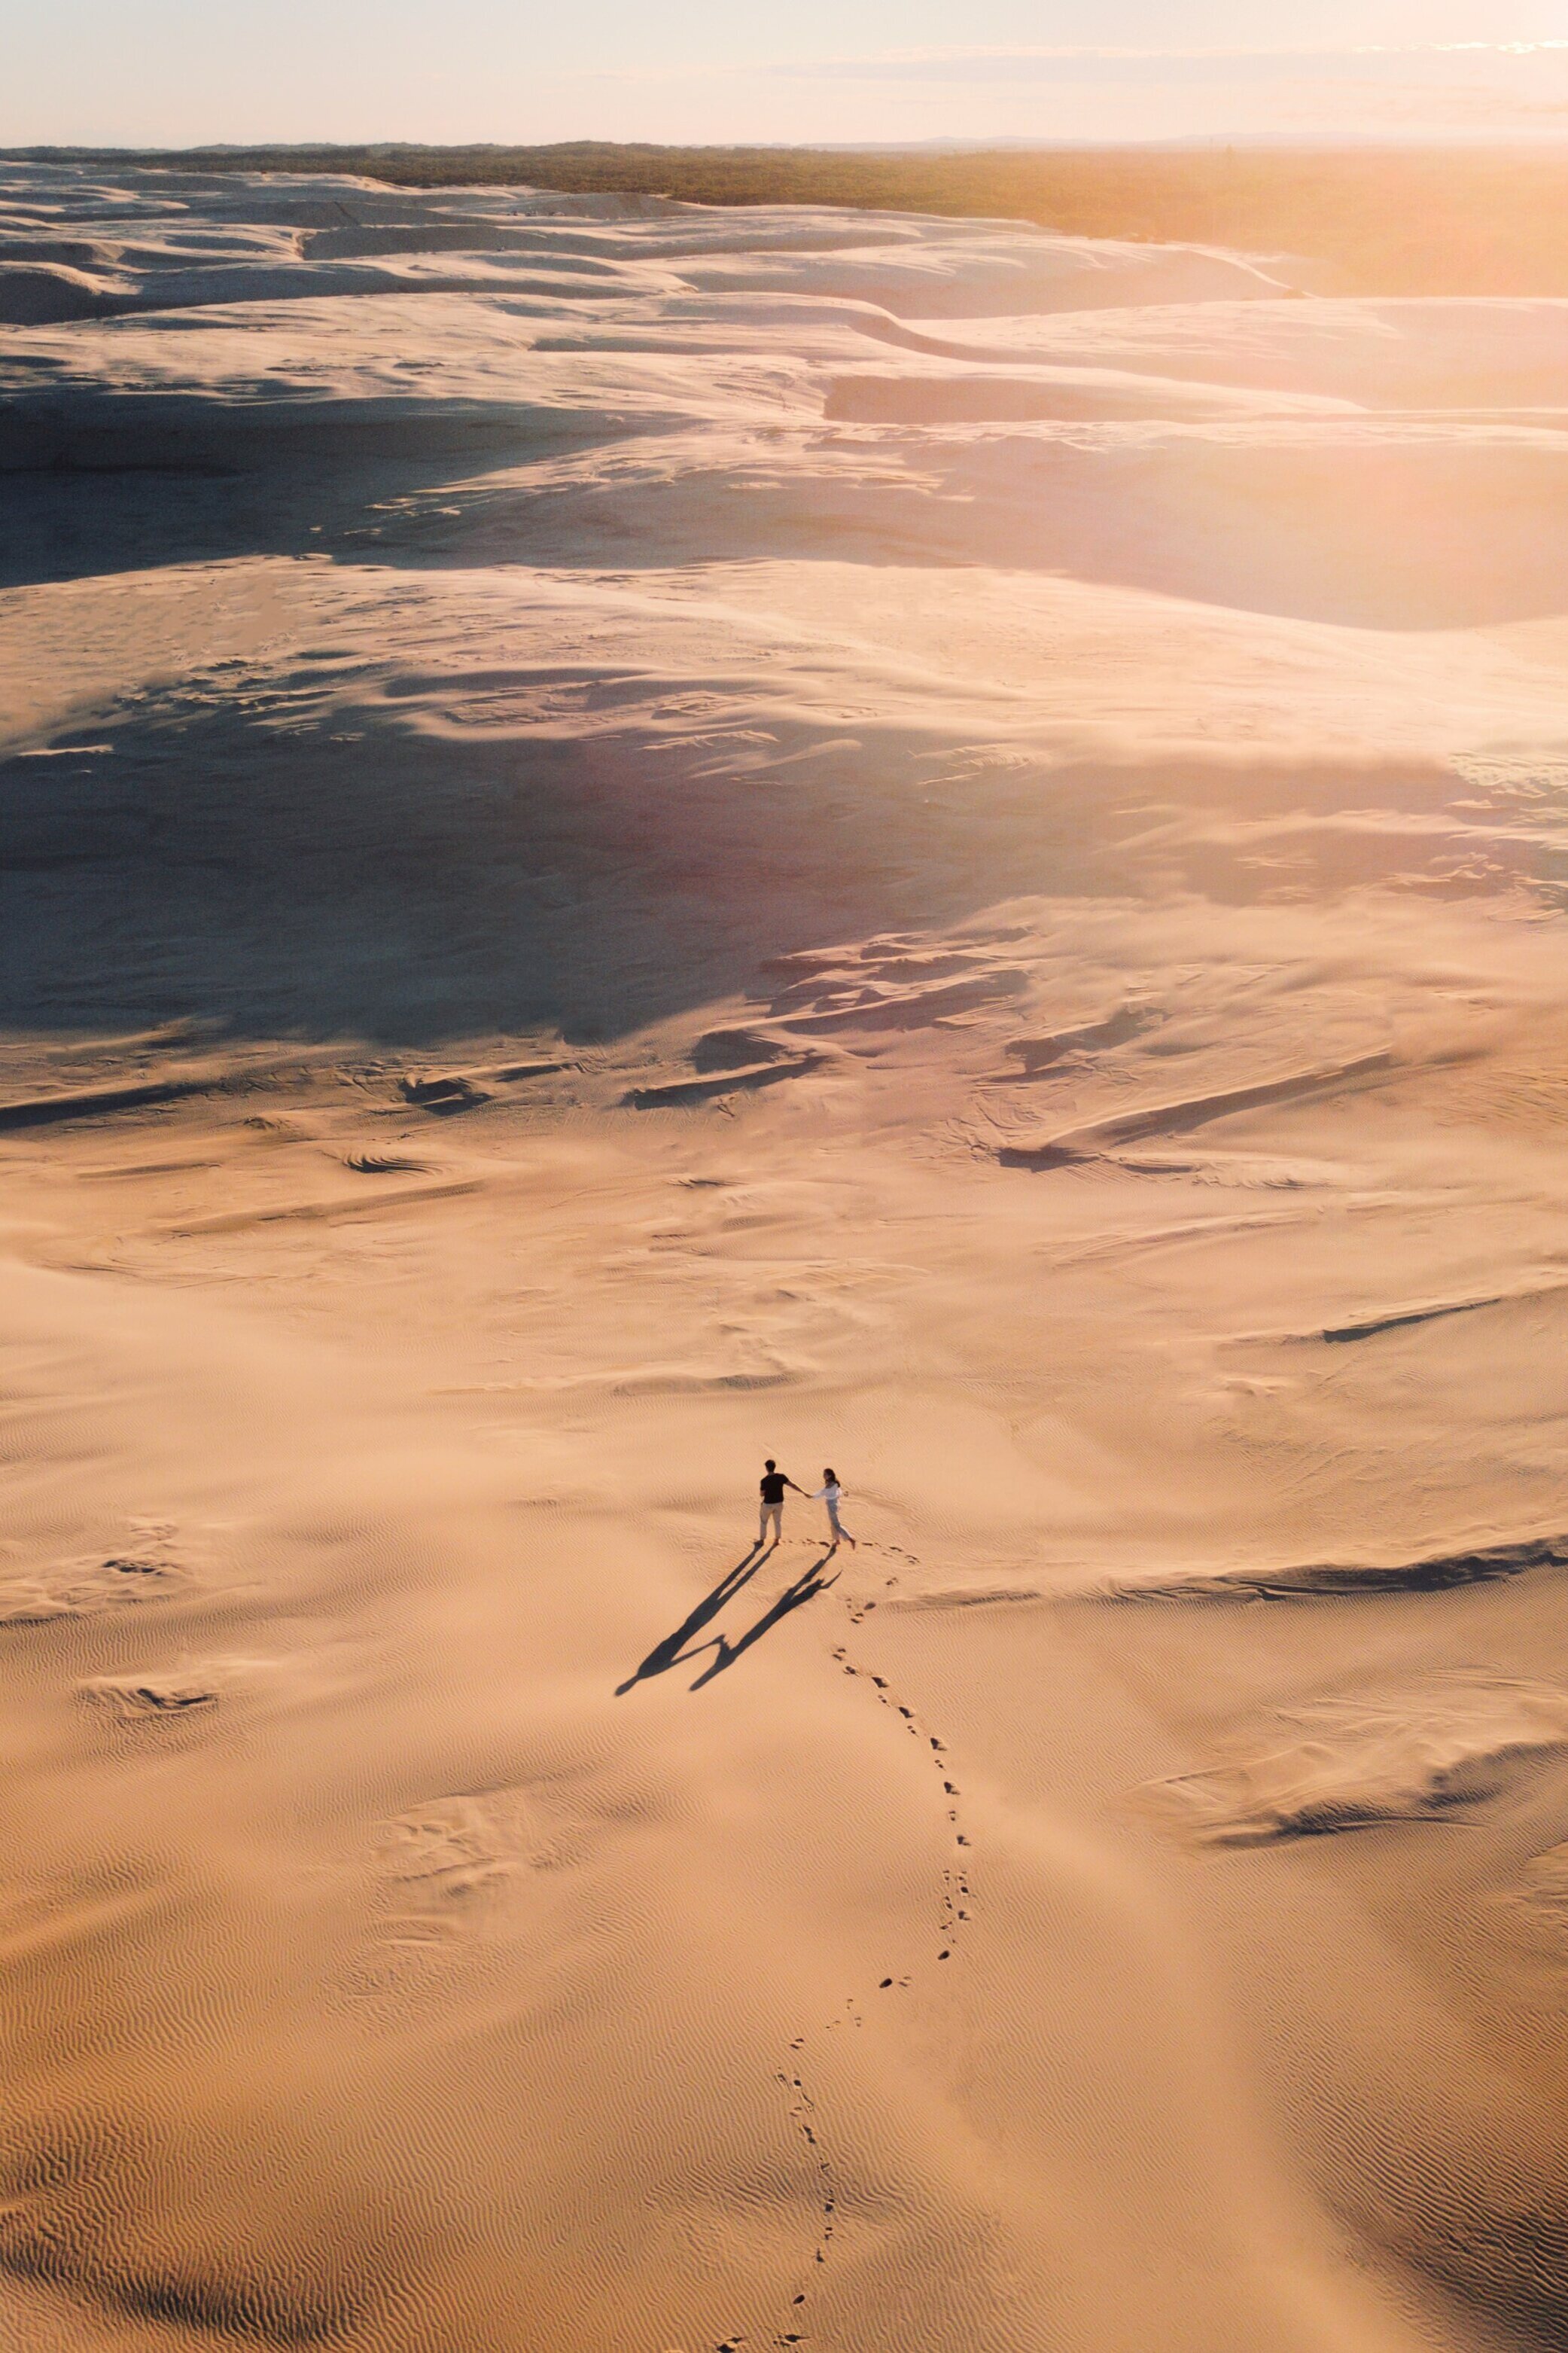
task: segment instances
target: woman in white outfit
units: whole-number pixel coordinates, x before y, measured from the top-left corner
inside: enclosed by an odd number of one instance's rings
[[[825,1468],[824,1474],[825,1484],[812,1499],[825,1501],[834,1547],[841,1541],[847,1541],[852,1548],[856,1548],[856,1540],[841,1525],[838,1509],[842,1495],[842,1489],[832,1468]]]

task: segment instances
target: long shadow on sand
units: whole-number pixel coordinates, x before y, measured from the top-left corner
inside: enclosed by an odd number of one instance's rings
[[[814,1560],[736,1641],[721,1633],[706,1642],[694,1640],[750,1581],[773,1549],[754,1546],[695,1607],[685,1620],[649,1652],[630,1678],[616,1688],[616,1696],[625,1696],[640,1683],[692,1662],[710,1649],[717,1655],[691,1686],[696,1691],[731,1665],[787,1616],[837,1580],[820,1575],[831,1553]]]
[[[721,1632],[711,1645],[716,1654],[712,1663],[693,1682],[692,1691],[699,1690],[738,1660],[750,1648],[786,1617],[837,1582],[837,1572],[828,1578],[820,1575],[829,1556],[826,1554],[802,1572],[801,1576],[779,1596],[770,1609],[733,1644]]]

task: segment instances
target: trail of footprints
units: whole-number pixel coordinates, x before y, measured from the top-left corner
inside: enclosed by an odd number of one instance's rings
[[[28,1625],[163,1595],[184,1581],[189,1564],[173,1558],[170,1527],[142,1522],[136,1526],[144,1546],[139,1554],[59,1564],[49,1572],[0,1585],[0,1624]],[[959,1810],[960,1789],[951,1777],[945,1743],[928,1731],[887,1678],[854,1662],[842,1645],[832,1655],[843,1673],[864,1683],[911,1738],[922,1744],[939,1781],[953,1847],[953,1861],[942,1870],[941,1896],[933,1924],[934,1959],[941,1964],[952,1959],[961,1928],[971,1919],[972,1892],[965,1861],[971,1843]],[[799,2058],[811,2037],[804,2032],[790,2044],[790,2064],[776,2076],[817,2174],[822,2224],[805,2280],[792,2299],[792,2327],[771,2339],[775,2348],[805,2343],[805,2319],[833,2249],[839,2209],[839,2187],[833,2162],[817,2129],[817,2110]],[[163,1723],[205,1713],[219,1698],[226,1674],[89,1678],[78,1690],[124,1724]],[[470,1853],[468,1840],[455,1834],[470,1825],[437,1821],[429,1810],[396,1827],[414,1835],[422,1854],[396,1875],[416,1880],[455,1860],[486,1879],[489,1855]],[[821,2033],[864,2024],[864,2004],[851,1993],[839,2014],[823,2022]],[[879,1996],[909,1989],[914,1975],[907,1970],[879,1979]],[[846,1601],[850,1623],[859,1627],[879,1604],[873,1599]],[[712,2353],[742,2353],[746,2339],[736,2334],[713,2346]],[[915,1566],[915,1556],[889,1546],[891,1556]],[[454,1854],[448,1855],[440,1832],[454,1833]],[[898,1586],[897,1573],[885,1577],[884,1590]]]
[[[973,1846],[960,1811],[961,1790],[952,1777],[945,1743],[926,1728],[886,1677],[855,1662],[843,1645],[834,1648],[833,1658],[845,1674],[867,1684],[909,1736],[923,1745],[941,1784],[946,1819],[952,1834],[954,1860],[942,1870],[941,1896],[934,1926],[934,1961],[944,1964],[954,1958],[959,1935],[972,1917],[973,1899],[966,1858]],[[803,2323],[831,2255],[839,2209],[839,2189],[833,2163],[816,2127],[817,2106],[805,2083],[799,2056],[811,2038],[804,2032],[790,2044],[791,2065],[775,2076],[788,2099],[790,2115],[808,2149],[818,2176],[823,2224],[805,2279],[791,2301],[792,2327],[771,2338],[773,2348],[794,2347],[808,2341]],[[824,2033],[864,2024],[864,2007],[859,1998],[851,1993],[840,2012],[816,2030]],[[879,1996],[909,1989],[913,1982],[913,1968],[879,1979]],[[858,1626],[878,1605],[876,1600],[846,1600],[851,1624]],[[743,2353],[746,2339],[736,2334],[715,2344],[711,2353]],[[913,1567],[917,1557],[891,1546],[886,1550]],[[897,1574],[886,1577],[884,1590],[899,1584]]]

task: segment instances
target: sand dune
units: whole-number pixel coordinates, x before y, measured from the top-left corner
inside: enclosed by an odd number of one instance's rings
[[[1173,1820],[1202,1841],[1222,1844],[1268,1843],[1281,1839],[1337,1834],[1390,1822],[1450,1820],[1509,1794],[1516,1779],[1568,1749],[1568,1694],[1488,1680],[1470,1686],[1458,1680],[1426,1688],[1327,1703],[1296,1712],[1287,1727],[1293,1740],[1238,1763],[1178,1778],[1151,1793]]]
[[[10,162],[0,164],[0,1647],[11,1813],[0,1902],[12,2062],[0,2151],[0,2337],[63,2353],[329,2344],[351,2353],[1545,2353],[1568,2333],[1568,2147],[1560,2111],[1568,1669],[1559,1652],[1568,1368],[1562,1131],[1568,1094],[1565,303],[1317,300],[1275,259],[1060,238],[1019,225]],[[837,1466],[853,1552],[793,1494],[776,1551],[750,1546],[764,1455],[812,1492]]]

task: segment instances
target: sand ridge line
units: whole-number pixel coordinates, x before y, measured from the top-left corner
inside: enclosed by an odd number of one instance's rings
[[[1097,1594],[1078,1597],[1094,1603],[1126,1604],[1280,1600],[1349,1598],[1393,1593],[1430,1593],[1522,1576],[1541,1568],[1568,1567],[1568,1534],[1538,1535],[1394,1564],[1319,1564],[1238,1569],[1160,1580],[1111,1582]]]
[[[432,1396],[474,1396],[521,1395],[540,1397],[601,1394],[612,1397],[693,1397],[785,1388],[811,1376],[814,1366],[777,1363],[768,1366],[710,1369],[650,1361],[638,1366],[576,1373],[546,1374],[438,1386],[429,1391]]]
[[[424,1202],[460,1198],[486,1189],[490,1180],[475,1177],[432,1186],[400,1187],[393,1191],[241,1211],[216,1213],[187,1219],[148,1229],[164,1238],[185,1238],[240,1231],[265,1225],[291,1221],[321,1222],[381,1215]]]
[[[1324,1342],[1339,1345],[1352,1344],[1386,1333],[1492,1308],[1555,1296],[1568,1290],[1568,1278],[1480,1296],[1445,1301],[1400,1309],[1339,1325],[1325,1326],[1320,1335]]]
[[[343,1166],[357,1174],[377,1176],[405,1173],[431,1173],[437,1164],[410,1156],[358,1150],[344,1155]]]
[[[228,1065],[207,1069],[195,1068],[174,1071],[159,1078],[66,1091],[0,1103],[0,1132],[15,1131],[156,1105],[209,1092],[232,1090],[271,1071],[255,1065]]]
[[[966,1011],[1028,990],[1034,976],[1018,967],[1001,967],[969,979],[862,992],[858,1001],[842,1008],[780,1017],[782,1026],[795,1033],[820,1033],[858,1029],[910,1029],[932,1026],[952,1014]]]
[[[732,1092],[753,1092],[786,1080],[808,1074],[825,1066],[831,1058],[820,1052],[808,1052],[796,1057],[754,1063],[714,1076],[702,1076],[630,1088],[621,1098],[622,1107],[647,1110],[715,1101]]]
[[[577,1064],[557,1058],[478,1067],[445,1072],[407,1072],[398,1082],[401,1093],[411,1105],[439,1114],[450,1114],[491,1101],[493,1088],[576,1068]]]
[[[1019,1072],[1005,1074],[1012,1082],[1028,1080],[1052,1069],[1070,1051],[1097,1047],[1112,1048],[1127,1042],[1162,1017],[1155,1008],[1131,999],[1105,1015],[1048,1033],[1015,1039],[1007,1043],[1004,1051],[1021,1064]]]
[[[691,1044],[689,1058],[693,1070],[707,1074],[746,1069],[763,1062],[787,1060],[797,1052],[793,1039],[775,1037],[760,1026],[726,1026],[705,1031]]]
[[[1149,1784],[1139,1795],[1155,1816],[1201,1846],[1254,1846],[1399,1824],[1474,1819],[1474,1809],[1511,1791],[1521,1774],[1568,1751],[1568,1694],[1558,1689],[1462,1672],[1379,1697],[1334,1698],[1278,1712],[1285,1745],[1236,1754],[1215,1767]]]
[[[1172,1100],[1066,1130],[1037,1145],[1001,1146],[996,1156],[1002,1166],[1043,1170],[1068,1166],[1106,1154],[1119,1145],[1182,1133],[1248,1109],[1305,1101],[1377,1082],[1418,1066],[1386,1049],[1343,1062],[1315,1067],[1249,1085]]]
[[[823,950],[803,950],[766,959],[759,970],[774,984],[768,1002],[768,1014],[785,1032],[817,1034],[860,1029],[903,1029],[933,1027],[954,1016],[1026,991],[1035,976],[1022,966],[999,963],[995,951],[1000,939],[952,941],[886,933],[864,941]]]
[[[75,1170],[71,1173],[77,1183],[120,1181],[152,1176],[214,1170],[225,1166],[221,1159],[194,1156],[174,1160],[125,1164]]]
[[[1344,1345],[1450,1318],[1556,1297],[1568,1291],[1568,1276],[1482,1294],[1390,1308],[1343,1323],[1310,1329],[1263,1330],[1235,1335],[1233,1345],[1290,1346],[1323,1344]],[[1215,1230],[1223,1230],[1227,1221],[1215,1221]]]
[[[1064,1250],[1054,1250],[1042,1261],[1055,1271],[1089,1264],[1138,1250],[1171,1248],[1223,1236],[1302,1225],[1307,1222],[1307,1212],[1292,1210],[1246,1212],[1232,1216],[1187,1219],[1154,1228],[1104,1235]],[[1383,1207],[1382,1201],[1360,1206]]]
[[[1158,1225],[1108,1230],[1068,1248],[1042,1252],[1041,1263],[1054,1271],[1095,1263],[1140,1251],[1175,1248],[1223,1236],[1305,1226],[1315,1222],[1321,1213],[1315,1203],[1311,1208],[1248,1210],[1205,1218],[1184,1219]],[[1373,1192],[1363,1189],[1342,1193],[1333,1203],[1335,1217],[1350,1219],[1405,1214],[1428,1206],[1433,1197],[1423,1187],[1401,1188],[1391,1186]],[[1287,1339],[1320,1336],[1298,1332],[1240,1336]]]

